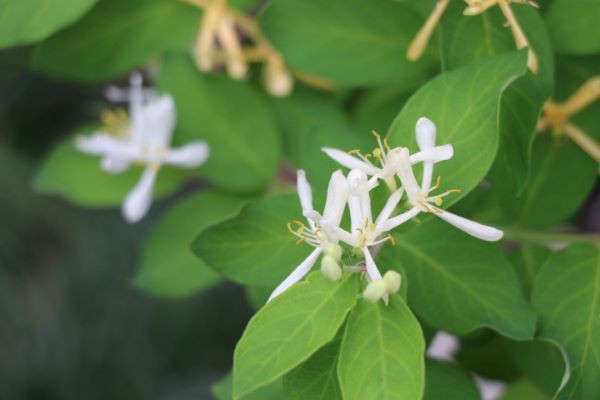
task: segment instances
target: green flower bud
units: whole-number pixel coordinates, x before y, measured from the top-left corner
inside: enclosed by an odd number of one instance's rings
[[[370,282],[367,286],[363,293],[363,298],[373,303],[375,303],[382,298],[387,294],[387,288],[386,282],[382,279]]]
[[[336,262],[340,262],[343,252],[343,250],[341,246],[337,244],[330,243],[325,247],[324,252],[325,254],[332,257]]]
[[[331,256],[326,254],[323,257],[321,261],[321,271],[325,277],[333,281],[337,281],[341,278],[342,274],[342,270],[335,259]]]
[[[400,290],[401,282],[401,278],[400,274],[395,271],[390,270],[385,273],[383,277],[383,281],[385,282],[386,289],[389,294],[395,293]]]

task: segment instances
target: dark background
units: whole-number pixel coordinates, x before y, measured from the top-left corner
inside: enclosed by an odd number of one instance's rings
[[[82,209],[63,200],[32,193],[31,182],[40,163],[53,145],[79,125],[96,119],[99,111],[106,105],[100,87],[78,86],[51,80],[27,71],[28,48],[0,51],[0,400],[43,399],[128,399],[210,399],[210,386],[231,368],[233,348],[251,314],[242,289],[230,284],[223,284],[183,301],[169,301],[155,298],[134,288],[131,282],[136,270],[138,252],[152,225],[168,203],[157,204],[142,222],[134,226],[125,223],[118,210],[96,210]]]

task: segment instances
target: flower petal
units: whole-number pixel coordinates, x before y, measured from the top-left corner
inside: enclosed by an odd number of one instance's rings
[[[459,216],[444,210],[440,212],[432,213],[450,224],[476,238],[488,241],[499,241],[503,236],[503,231],[496,229],[496,228],[481,224]]]
[[[125,200],[122,207],[122,213],[127,222],[132,223],[138,222],[148,211],[151,205],[153,188],[158,171],[153,168],[146,168],[136,186],[130,191]]]
[[[109,173],[118,174],[123,172],[131,166],[132,162],[129,160],[112,157],[103,157],[101,160],[101,166],[104,171]]]
[[[302,263],[293,270],[291,274],[286,277],[276,288],[272,293],[267,301],[267,303],[269,302],[282,293],[290,287],[302,279],[310,270],[315,263],[322,251],[322,248],[316,248],[309,255]]]
[[[447,145],[438,146],[423,150],[416,153],[412,154],[409,158],[411,165],[413,165],[419,162],[438,162],[447,160],[453,157],[454,153],[453,146],[450,144],[445,144]]]
[[[406,148],[402,148],[398,154],[399,160],[397,171],[397,174],[411,204],[417,205],[421,198],[422,191],[417,182],[410,162],[408,150]]]
[[[75,139],[75,144],[76,148],[85,153],[96,155],[111,157],[123,160],[133,161],[137,159],[139,154],[137,146],[130,142],[125,140],[120,140],[103,133],[95,133],[88,136],[81,136]]]
[[[367,276],[370,282],[378,281],[382,280],[382,276],[377,267],[374,261],[368,248],[364,247],[362,250],[365,258]],[[385,294],[381,296],[381,297],[387,306],[389,299],[389,294]],[[385,283],[383,286],[385,287]]]
[[[143,113],[144,137],[144,142],[151,147],[168,148],[170,144],[172,135],[175,125],[176,117],[175,104],[173,98],[169,95],[163,95],[150,100],[144,107]]]
[[[376,224],[379,228],[379,225],[387,221],[393,212],[400,201],[404,192],[403,187],[393,192],[388,199],[384,207],[381,211],[375,222],[375,226]]]
[[[378,173],[378,169],[372,165],[369,164],[341,150],[327,147],[323,147],[322,150],[324,152],[331,158],[335,161],[344,166],[350,169],[358,169],[364,172],[369,175],[374,175]]]
[[[306,178],[306,174],[304,170],[297,170],[297,190],[301,205],[302,209],[307,211],[311,211],[314,209],[313,207],[312,190],[310,185]]]
[[[209,146],[203,141],[194,141],[183,146],[169,150],[164,160],[164,163],[187,168],[195,168],[203,164],[207,159],[209,155]]]
[[[416,207],[414,207],[403,213],[391,218],[377,226],[378,232],[387,232],[406,222],[420,213],[420,210]]]
[[[416,127],[416,140],[418,145],[421,150],[429,149],[435,146],[436,138],[436,127],[434,123],[429,119],[425,117],[421,117],[417,122]]]
[[[349,193],[348,182],[340,170],[336,170],[332,175],[329,182],[326,203],[324,209],[323,216],[327,221],[330,226],[339,226],[347,201]]]

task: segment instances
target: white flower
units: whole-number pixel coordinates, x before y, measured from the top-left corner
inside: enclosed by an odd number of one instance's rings
[[[293,270],[291,274],[274,290],[268,300],[270,301],[300,280],[308,273],[323,251],[325,255],[322,264],[322,272],[329,278],[341,278],[341,268],[338,264],[341,258],[342,250],[338,244],[339,240],[337,234],[346,204],[348,196],[348,185],[346,179],[339,170],[334,172],[330,179],[325,207],[322,215],[313,209],[312,192],[304,171],[300,170],[297,173],[297,188],[303,212],[309,226],[299,221],[288,224],[288,229],[299,238],[298,243],[305,242],[315,248],[303,262]],[[339,271],[334,267],[333,262],[338,265]]]
[[[437,184],[431,188],[434,160],[423,160],[423,171],[422,184],[418,185],[413,171],[408,149],[402,149],[399,153],[400,162],[399,163],[398,176],[413,208],[406,212],[389,220],[386,229],[392,229],[421,212],[428,212],[444,220],[452,225],[477,238],[489,241],[496,241],[502,238],[503,232],[495,228],[477,223],[439,208],[443,202],[443,198],[449,194],[456,192],[458,190],[449,190],[437,195],[429,195],[433,191],[439,188],[440,184],[439,177]],[[435,147],[436,128],[432,121],[426,118],[422,118],[417,122],[416,133],[418,145],[422,153]]]
[[[372,301],[383,298],[387,305],[388,295],[398,290],[395,284],[374,283],[383,279],[368,247],[376,246],[389,240],[393,241],[393,237],[387,233],[387,222],[402,197],[403,189],[394,191],[375,221],[372,217],[370,191],[373,187],[365,172],[359,169],[352,169],[348,176],[348,183],[350,191],[348,199],[348,205],[351,221],[351,232],[347,232],[340,228],[337,229],[339,239],[349,245],[359,249],[364,256],[367,278],[370,283],[365,292],[364,296]]]
[[[378,145],[372,152],[363,155],[359,149],[355,149],[348,152],[328,147],[321,148],[327,155],[340,164],[350,169],[358,169],[375,179],[382,179],[392,191],[397,187],[395,179],[396,172],[399,167],[399,161],[398,154],[401,149],[401,147],[391,149],[386,139],[382,140],[380,136],[377,132],[373,131],[373,135],[376,137]],[[427,160],[435,162],[450,159],[453,155],[453,146],[448,144],[437,147],[433,146],[409,157],[412,164]]]
[[[111,168],[116,164],[121,168],[136,163],[144,164],[146,168],[139,182],[127,196],[124,202],[122,211],[126,220],[131,223],[139,221],[146,213],[150,207],[155,179],[158,171],[163,164],[168,164],[188,168],[194,168],[205,162],[209,154],[208,145],[202,141],[195,141],[178,148],[171,148],[170,145],[176,117],[174,101],[170,95],[156,96],[142,105],[140,110],[136,110],[136,124],[132,128],[132,132],[137,132],[124,139],[116,138],[104,133],[97,133],[87,137],[79,137],[76,141],[76,147],[83,152],[103,157],[103,166],[106,170],[106,159],[112,163]]]

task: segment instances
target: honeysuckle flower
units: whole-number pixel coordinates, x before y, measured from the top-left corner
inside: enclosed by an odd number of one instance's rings
[[[565,102],[557,102],[550,100],[544,105],[543,114],[538,123],[538,131],[550,130],[557,136],[564,134],[572,140],[591,157],[600,164],[600,146],[592,137],[570,121],[571,117],[578,113],[600,98],[600,76],[596,76],[589,79],[573,94]]]
[[[348,204],[351,222],[351,233],[337,227],[337,235],[340,240],[353,247],[359,249],[365,260],[365,268],[367,279],[370,283],[364,296],[370,300],[382,298],[387,305],[388,295],[396,291],[396,284],[373,283],[383,280],[382,276],[376,265],[369,248],[383,243],[389,240],[393,243],[395,239],[385,230],[386,223],[398,204],[402,197],[403,189],[396,190],[389,198],[375,221],[372,217],[371,202],[369,191],[373,188],[365,172],[359,169],[352,169],[348,175],[348,183],[349,189]],[[388,278],[391,282],[395,278]]]
[[[139,181],[127,196],[123,204],[122,211],[125,219],[132,224],[138,221],[148,212],[151,203],[153,189],[157,174],[162,165],[167,164],[187,168],[194,168],[205,162],[209,154],[208,145],[203,141],[194,141],[177,148],[170,148],[171,139],[175,124],[176,117],[174,101],[169,94],[155,97],[144,104],[139,111],[139,123],[144,132],[137,132],[132,139],[123,140],[104,134],[96,134],[79,137],[75,144],[79,150],[86,153],[100,156],[106,159],[116,160],[123,165],[129,165],[133,163],[145,165],[145,169]]]
[[[526,4],[538,8],[537,3],[531,0],[463,0],[467,3],[467,7],[462,14],[469,16],[479,15],[484,12],[492,6],[498,5],[506,18],[511,30],[517,49],[528,47],[528,64],[529,68],[533,73],[537,73],[538,69],[538,60],[537,56],[531,47],[525,34],[511,8],[510,3]],[[407,51],[407,58],[412,61],[419,59],[422,55],[431,37],[431,36],[449,3],[449,0],[438,0],[434,9],[424,24],[411,43]]]
[[[229,76],[234,79],[241,79],[246,76],[249,62],[265,62],[264,74],[265,87],[272,96],[286,96],[290,94],[293,87],[293,79],[280,53],[268,42],[254,19],[228,6],[227,0],[182,0],[203,9],[204,13],[193,52],[194,58],[197,66],[201,71],[208,72],[224,64]],[[251,44],[242,42],[243,38],[250,39]]]
[[[322,215],[313,209],[312,190],[303,170],[298,170],[297,175],[297,189],[300,202],[307,225],[298,220],[288,224],[289,231],[299,238],[297,244],[305,242],[315,248],[302,263],[295,268],[273,291],[268,300],[269,302],[299,281],[310,271],[320,255],[324,253],[321,270],[326,277],[333,280],[338,280],[343,273],[339,264],[343,252],[339,244],[338,231],[348,197],[348,184],[341,171],[335,171],[330,178],[325,207]]]
[[[489,241],[496,241],[502,238],[503,232],[495,228],[477,223],[439,208],[443,202],[443,198],[452,193],[458,192],[458,190],[448,190],[440,194],[434,195],[429,194],[440,187],[439,177],[435,186],[431,187],[433,171],[433,163],[429,161],[424,161],[422,184],[418,184],[413,171],[408,150],[404,148],[399,152],[400,166],[397,172],[412,208],[404,213],[389,219],[384,229],[391,229],[422,212],[428,212],[444,220],[452,225],[477,238]],[[422,152],[435,145],[436,128],[432,121],[422,117],[418,122],[416,129],[417,142]]]
[[[331,158],[340,164],[350,169],[357,169],[374,178],[383,180],[392,192],[397,188],[395,177],[399,161],[398,155],[401,148],[390,148],[386,138],[382,140],[380,135],[373,130],[372,134],[376,137],[378,146],[371,153],[367,153],[363,155],[359,148],[346,152],[333,148],[325,147],[321,149]],[[437,162],[449,159],[453,156],[453,146],[448,144],[441,146],[433,146],[423,150],[410,156],[410,161],[413,164],[427,160],[433,162]]]

